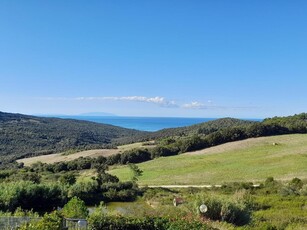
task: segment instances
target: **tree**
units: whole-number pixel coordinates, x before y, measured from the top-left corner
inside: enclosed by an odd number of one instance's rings
[[[85,202],[77,197],[74,197],[63,207],[62,212],[65,218],[85,218],[88,216],[89,212],[85,204]]]
[[[129,163],[131,164],[128,164],[130,169],[132,170],[133,174],[133,176],[132,181],[134,182],[138,181],[138,177],[142,176],[143,172],[137,165],[133,164]]]
[[[76,181],[76,176],[72,173],[66,173],[60,177],[60,182],[63,184],[73,185]]]

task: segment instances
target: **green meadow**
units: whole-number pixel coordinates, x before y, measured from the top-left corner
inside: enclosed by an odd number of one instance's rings
[[[285,135],[268,137],[254,138],[237,142],[233,142],[203,150],[170,157],[162,157],[146,162],[138,164],[139,168],[143,170],[143,174],[138,181],[140,185],[201,185],[210,184],[217,185],[228,182],[252,182],[256,183],[262,181],[271,176],[278,180],[290,180],[295,177],[303,179],[307,179],[307,134],[294,134],[290,135]],[[110,169],[110,173],[115,175],[124,181],[131,179],[132,174],[127,166],[117,166]]]

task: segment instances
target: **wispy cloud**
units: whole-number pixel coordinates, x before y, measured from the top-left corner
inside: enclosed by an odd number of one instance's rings
[[[191,102],[191,103],[184,104],[180,107],[187,109],[191,109],[208,110],[238,110],[255,109],[259,107],[251,106],[226,106],[220,105],[222,106],[212,105],[212,100],[208,100],[207,103],[208,103],[207,105],[203,103],[196,101]]]
[[[162,107],[179,107],[176,102],[172,100],[168,100],[163,97],[156,96],[156,97],[135,96],[127,96],[119,97],[113,96],[109,96],[107,97],[77,97],[73,98],[63,97],[51,97],[41,98],[39,99],[52,100],[63,100],[82,101],[130,101],[139,102],[156,104]]]
[[[173,100],[169,100],[164,97],[156,96],[157,97],[135,96],[105,96],[103,97],[50,97],[38,98],[44,100],[48,100],[71,101],[121,101],[146,103],[158,105],[158,106],[168,108],[181,108],[195,110],[237,110],[254,109],[257,107],[247,106],[232,106],[214,105],[210,99],[205,103],[197,101],[193,101],[189,103],[178,103]]]
[[[184,104],[182,106],[183,108],[190,109],[205,109],[208,107],[206,106],[205,105],[205,104],[195,101],[190,103]]]

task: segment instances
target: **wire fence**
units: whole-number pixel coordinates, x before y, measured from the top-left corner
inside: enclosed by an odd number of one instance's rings
[[[6,217],[0,217],[0,230],[16,230],[22,225],[33,221],[37,221],[41,219],[40,217],[36,218],[32,217],[15,217],[10,216]],[[86,230],[88,229],[87,225],[87,221],[84,219],[82,219],[64,218],[63,223],[63,225],[62,229],[65,230]]]
[[[85,230],[89,229],[87,227],[87,221],[84,219],[65,218],[64,221],[63,225],[65,230]]]
[[[7,217],[0,217],[0,229],[3,230],[13,230],[17,229],[22,225],[31,221],[37,221],[41,219],[42,218],[26,217],[15,217],[9,216]]]

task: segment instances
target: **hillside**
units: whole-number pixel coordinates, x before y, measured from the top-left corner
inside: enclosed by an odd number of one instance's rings
[[[95,149],[108,148],[124,144],[152,140],[157,140],[158,146],[150,154],[153,158],[161,156],[177,155],[184,152],[197,150],[210,147],[229,142],[255,137],[307,132],[307,114],[302,114],[286,117],[277,117],[266,119],[262,122],[248,121],[230,118],[219,119],[186,127],[171,129],[165,129],[155,132],[147,132],[123,128],[109,125],[71,119],[49,118],[31,116],[19,114],[4,113],[0,112],[0,161],[4,164],[21,158],[57,153],[69,150],[73,151]]]
[[[307,179],[307,134],[294,134],[290,135],[284,135],[268,137],[253,138],[241,141],[233,142],[198,151],[188,153],[169,157],[161,157],[138,165],[144,173],[139,179],[139,183],[143,185],[165,185],[188,184],[221,184],[225,182],[254,181],[262,181],[271,176],[280,180],[289,180],[295,177],[303,179]],[[127,180],[131,178],[129,169],[125,166],[119,166],[115,168],[110,172],[123,180]]]
[[[191,135],[196,134],[209,134],[222,129],[238,127],[247,127],[258,122],[253,121],[243,120],[232,118],[220,118],[222,119],[218,119],[189,126],[185,127],[172,128],[164,129],[160,130],[149,135],[154,138],[161,138],[173,136]]]
[[[72,149],[91,149],[104,148],[114,144],[123,144],[172,136],[188,135],[203,132],[209,133],[225,127],[232,127],[252,123],[252,122],[229,118],[216,120],[187,127],[171,129],[166,129],[156,132],[151,133],[123,128],[110,125],[96,123],[92,122],[69,119],[39,117],[26,115],[0,112],[0,162],[8,162],[25,157],[36,156],[60,152]]]
[[[25,167],[26,166],[30,166],[35,163],[39,162],[43,163],[52,164],[58,162],[65,162],[75,160],[81,157],[85,158],[87,157],[96,158],[101,156],[106,157],[108,157],[114,155],[123,153],[125,151],[131,150],[137,148],[154,148],[154,144],[149,146],[147,145],[142,142],[138,142],[136,143],[118,146],[116,149],[95,149],[79,151],[69,151],[68,152],[50,154],[31,157],[23,158],[16,161],[19,163],[23,163]]]
[[[111,145],[118,140],[122,142],[131,142],[138,138],[146,133],[140,131],[123,128],[110,125],[100,124],[92,122],[75,120],[69,119],[49,118],[31,116],[19,114],[6,113],[0,112],[0,161],[3,163],[11,161],[20,158],[64,151],[71,149],[90,149],[106,147],[107,145]]]

